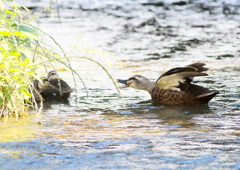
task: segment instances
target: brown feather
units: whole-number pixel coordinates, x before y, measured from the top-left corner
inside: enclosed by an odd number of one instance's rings
[[[199,72],[183,72],[179,73],[176,73],[179,75],[183,77],[184,78],[194,77],[199,76],[208,76],[208,74]]]
[[[163,74],[157,79],[156,83],[159,88],[161,88],[168,89],[166,88],[174,89],[177,85],[178,87],[179,83],[190,84],[193,80],[194,77],[199,76],[205,76],[209,75],[205,73],[201,73],[201,71],[206,70],[208,69],[203,67],[206,64],[202,63],[194,63],[190,65],[185,67],[179,67],[171,69]]]
[[[209,69],[205,67],[202,67],[207,64],[204,63],[194,63],[187,66],[193,67],[198,69],[198,73],[199,72],[207,71]]]
[[[55,88],[60,90],[60,88],[61,85],[61,89],[63,93],[71,93],[72,91],[71,87],[63,80],[61,79],[57,80],[59,79],[52,79],[49,81],[51,85],[55,87]],[[60,84],[60,85],[59,87],[59,82]]]
[[[194,100],[194,97],[188,94],[181,91],[179,91],[168,89],[161,89],[157,87],[156,87],[154,88],[153,88],[150,94],[151,94],[152,99],[154,103],[159,104],[179,105],[186,104],[198,104],[198,102]]]
[[[193,67],[188,66],[186,67],[179,67],[171,69],[168,71],[164,73],[159,77],[157,81],[163,77],[166,76],[182,72],[197,72],[197,69]]]

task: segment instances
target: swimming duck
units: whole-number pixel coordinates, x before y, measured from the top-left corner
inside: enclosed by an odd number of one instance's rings
[[[64,80],[60,79],[58,73],[54,70],[49,72],[47,77],[48,81],[50,84],[52,86],[59,91],[59,95],[58,98],[61,99],[65,100],[69,98],[70,94],[73,90],[71,88]]]
[[[202,104],[207,103],[215,96],[220,92],[214,90],[210,90],[207,88],[197,85],[191,83],[194,77],[201,76],[207,76],[208,74],[202,72],[209,69],[204,67],[205,63],[194,63],[187,66],[174,68],[164,73],[158,78],[156,82],[152,81],[147,78],[140,75],[136,75],[131,77],[127,80],[117,79],[117,82],[125,84],[119,88],[130,87],[137,89],[148,91],[151,96],[154,103],[159,104],[179,105],[198,104]]]

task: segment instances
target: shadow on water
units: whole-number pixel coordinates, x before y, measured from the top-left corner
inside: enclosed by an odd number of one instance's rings
[[[168,126],[177,126],[185,128],[189,128],[194,126],[195,124],[191,119],[195,116],[199,114],[214,114],[214,110],[213,112],[210,107],[206,104],[193,106],[179,106],[159,105],[155,105],[148,102],[152,101],[151,100],[140,102],[138,104],[134,104],[128,105],[123,111],[119,110],[119,112],[117,113],[129,115],[130,114],[134,115],[138,117],[141,116],[142,118],[153,119],[159,119],[161,122],[161,124],[168,124]],[[146,105],[147,102],[148,104]]]
[[[47,101],[43,102],[43,110],[48,110],[52,109],[52,105],[53,106],[63,105],[67,107],[68,106],[70,106],[70,101],[69,100],[65,100],[61,101],[53,100],[55,101]]]

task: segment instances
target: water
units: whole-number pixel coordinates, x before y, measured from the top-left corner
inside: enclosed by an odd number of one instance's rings
[[[221,92],[208,105],[188,106],[156,106],[151,103],[149,94],[146,92],[128,88],[120,90],[125,99],[122,101],[111,80],[102,69],[95,64],[86,60],[71,59],[73,68],[80,74],[88,88],[88,97],[80,80],[77,80],[76,88],[68,71],[60,71],[61,77],[67,81],[78,93],[73,93],[68,103],[51,102],[44,105],[42,117],[32,117],[17,123],[13,121],[1,124],[0,163],[2,169],[236,169],[240,169],[240,108],[239,73],[240,69],[239,58],[239,20],[238,1],[212,1],[196,1],[182,5],[173,5],[174,1],[164,1],[164,6],[146,5],[147,1],[117,1],[88,1],[84,2],[72,1],[58,1],[61,19],[61,25],[58,18],[50,18],[48,13],[43,13],[36,21],[36,25],[55,38],[66,51],[67,56],[75,56],[90,55],[88,51],[83,53],[82,49],[98,50],[98,54],[93,52],[94,59],[108,66],[107,57],[113,66],[108,69],[113,78],[125,79],[136,74],[140,74],[154,80],[161,74],[171,68],[190,64],[194,62],[205,62],[210,69],[207,77],[196,78],[196,83]],[[25,2],[33,8],[33,12],[40,11],[41,7],[46,7],[49,2],[39,1]],[[48,42],[54,50],[58,51],[57,47],[47,38]],[[112,52],[115,56],[106,53],[103,55],[101,51]],[[122,67],[118,60],[122,59]]]

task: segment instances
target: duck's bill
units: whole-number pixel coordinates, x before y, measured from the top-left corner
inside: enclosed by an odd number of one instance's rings
[[[121,88],[125,88],[130,86],[127,84],[127,80],[117,79],[116,78],[116,82],[118,82],[124,84],[124,85],[118,87]]]

